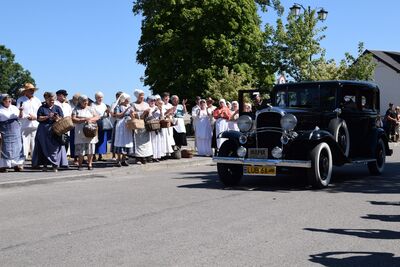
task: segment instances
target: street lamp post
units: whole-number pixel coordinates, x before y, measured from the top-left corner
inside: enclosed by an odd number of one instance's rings
[[[290,9],[291,14],[295,16],[296,17],[298,17],[300,14],[301,8],[305,14],[307,11],[311,16],[311,7],[309,6],[308,5],[307,10],[303,5],[296,3],[294,3],[294,4]],[[321,9],[317,12],[318,18],[319,20],[324,21],[326,20],[328,12],[323,8],[318,8]],[[312,44],[311,40],[312,36],[310,36],[310,53],[309,68],[309,78],[311,81],[312,63],[312,54],[311,52]],[[312,34],[311,30],[310,32],[310,35]]]

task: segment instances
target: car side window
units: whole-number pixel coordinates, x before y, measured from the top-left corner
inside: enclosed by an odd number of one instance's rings
[[[374,101],[374,91],[365,89],[366,90],[362,90],[361,95],[361,109],[364,111],[371,111],[376,110],[375,104]]]
[[[355,111],[358,109],[357,106],[357,92],[356,88],[352,87],[343,87],[340,101],[340,104],[344,110],[351,111]]]
[[[336,97],[335,92],[336,92],[335,88],[321,88],[320,93],[320,106],[321,110],[328,111],[333,111],[336,107]]]
[[[355,95],[344,95],[343,98],[343,108],[349,110],[357,110],[356,97]]]

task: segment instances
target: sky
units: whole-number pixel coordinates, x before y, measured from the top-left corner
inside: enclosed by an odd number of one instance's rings
[[[136,63],[136,53],[141,32],[141,17],[132,13],[132,0],[0,0],[0,43],[10,49],[16,56],[16,61],[30,71],[40,89],[37,94],[41,99],[44,91],[55,91],[65,88],[71,96],[78,92],[93,98],[96,91],[105,93],[105,103],[112,103],[115,93],[120,90],[132,95],[135,88],[143,89],[148,95],[149,91],[140,81],[140,77],[144,75],[144,66]],[[322,7],[329,12],[326,21],[320,22],[318,26],[327,26],[326,39],[321,43],[327,52],[327,58],[332,58],[338,61],[343,58],[345,51],[357,56],[357,46],[360,41],[364,42],[366,49],[375,50],[400,51],[400,41],[398,13],[400,9],[400,0],[371,1],[353,0],[327,0],[315,1],[305,0],[291,1],[281,0],[286,15],[295,2],[301,4],[305,7],[318,8]],[[266,13],[259,13],[263,21],[273,23],[276,19],[276,13],[271,10]]]

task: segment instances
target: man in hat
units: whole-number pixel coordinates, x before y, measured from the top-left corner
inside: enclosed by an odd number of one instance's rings
[[[62,89],[56,92],[56,96],[57,98],[55,102],[55,105],[58,105],[62,109],[64,117],[71,116],[72,112],[72,108],[67,98],[68,94],[66,90]]]
[[[38,90],[33,84],[29,83],[25,83],[21,91],[22,96],[18,98],[16,105],[22,110],[21,129],[25,159],[28,159],[28,154],[33,152],[35,141],[36,132],[39,124],[37,120],[37,112],[42,104],[39,98],[35,97],[34,92]]]

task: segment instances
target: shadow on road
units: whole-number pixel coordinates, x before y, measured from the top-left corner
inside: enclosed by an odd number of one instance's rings
[[[391,253],[379,252],[328,252],[320,254],[310,255],[309,261],[320,264],[324,266],[331,267],[346,267],[350,266],[355,267],[377,267],[381,266],[390,267],[400,266],[400,257],[395,257],[395,255]]]
[[[370,204],[375,205],[389,205],[396,206],[400,206],[400,202],[393,202],[377,201],[370,201]]]
[[[400,169],[400,163],[387,163],[384,175],[380,176],[370,176],[366,165],[346,166],[334,169],[331,186],[325,189],[326,192],[333,193],[343,192],[377,194],[396,194],[400,193],[400,172],[397,171]],[[297,176],[279,175],[275,177],[261,176],[243,176],[240,186],[227,188],[220,182],[216,171],[206,172],[185,172],[177,179],[185,179],[190,180],[197,179],[201,179],[201,182],[192,183],[179,186],[181,188],[204,189],[221,189],[238,190],[261,191],[296,191],[309,190],[310,188],[304,176]],[[379,203],[370,203],[374,205]]]
[[[184,175],[178,179],[201,179],[201,183],[188,184],[177,186],[180,188],[205,189],[219,189],[228,190],[251,191],[292,191],[307,190],[308,186],[305,179],[291,176],[264,177],[256,176],[244,176],[240,185],[235,187],[225,187],[219,180],[218,175],[216,171],[212,172],[188,172],[181,174]]]
[[[366,219],[377,220],[387,222],[400,222],[400,215],[381,215],[369,214],[360,218]]]
[[[390,240],[396,239],[400,239],[400,232],[390,230],[376,229],[336,229],[334,228],[328,229],[305,228],[303,229],[305,230],[315,232],[329,233],[354,236],[362,238],[375,239],[392,239]]]

